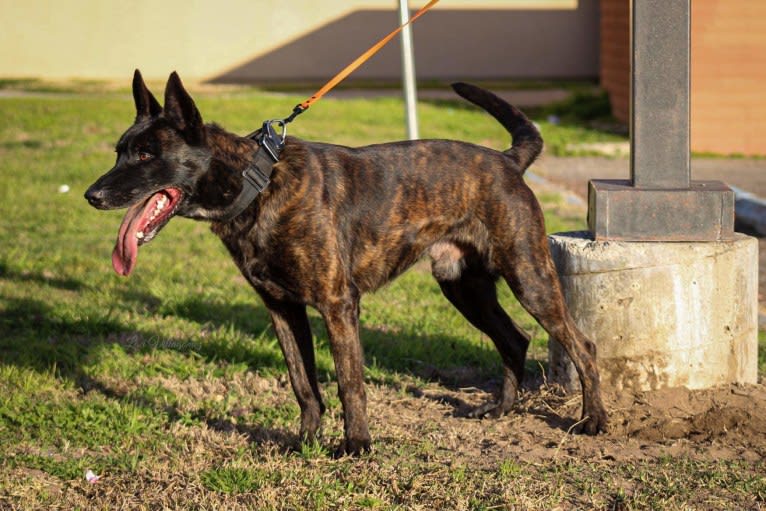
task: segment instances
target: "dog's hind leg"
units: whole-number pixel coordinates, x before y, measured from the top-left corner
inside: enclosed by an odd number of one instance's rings
[[[301,418],[300,435],[302,441],[311,441],[315,439],[321,423],[321,416],[325,410],[317,381],[315,359],[312,336],[305,305],[267,302],[271,315],[272,320],[287,366],[291,384],[301,410]]]
[[[491,338],[501,356],[504,367],[503,383],[497,401],[491,401],[471,411],[468,416],[477,417],[489,416],[497,418],[511,410],[524,375],[524,367],[529,340],[528,336],[513,322],[498,302],[496,291],[496,279],[477,261],[462,269],[454,267],[463,264],[464,260],[446,260],[449,255],[446,251],[440,253],[440,258],[433,260],[433,273],[443,293],[471,324]],[[447,265],[453,265],[453,270],[447,270]]]
[[[600,394],[600,383],[596,360],[596,346],[579,331],[567,309],[556,270],[552,260],[541,215],[538,222],[530,222],[523,230],[515,232],[513,239],[501,240],[502,233],[496,233],[496,239],[507,242],[502,250],[496,246],[495,254],[497,266],[521,304],[551,336],[561,344],[573,362],[578,373],[583,393],[583,422],[578,429],[589,434],[595,434],[606,430],[607,416]]]

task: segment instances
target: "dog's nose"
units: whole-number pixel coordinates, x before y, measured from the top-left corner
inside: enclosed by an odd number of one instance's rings
[[[106,194],[105,190],[92,187],[90,187],[84,194],[85,199],[93,206],[97,208],[103,206],[104,201]]]

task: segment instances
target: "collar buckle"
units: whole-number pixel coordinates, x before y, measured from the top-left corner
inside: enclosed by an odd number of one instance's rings
[[[260,130],[249,136],[259,145],[260,150],[256,152],[255,161],[241,173],[243,177],[256,191],[259,194],[268,186],[273,165],[279,161],[279,157],[284,146],[284,139],[286,135],[286,124],[284,120],[269,120],[264,122]],[[273,125],[281,126],[281,134],[277,135]],[[268,157],[265,157],[264,152]]]
[[[255,189],[257,194],[260,194],[268,185],[270,181],[269,177],[270,171],[268,174],[259,168],[257,161],[256,163],[246,168],[242,173],[242,175],[246,182],[250,184]]]
[[[244,211],[269,184],[274,165],[279,162],[279,157],[284,147],[284,141],[286,134],[286,120],[269,120],[264,122],[262,128],[246,136],[255,141],[258,147],[254,156],[254,161],[242,172],[243,186],[241,193],[218,218],[219,221],[230,221]],[[277,134],[273,125],[281,126],[281,134]]]

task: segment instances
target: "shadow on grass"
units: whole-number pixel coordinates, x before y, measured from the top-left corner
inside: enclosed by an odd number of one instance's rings
[[[75,279],[61,278],[38,273],[26,272],[18,272],[11,269],[6,262],[0,260],[0,278],[5,279],[12,280],[19,283],[33,283],[50,286],[59,289],[73,291],[79,291],[90,287]]]
[[[0,358],[3,362],[32,368],[40,372],[50,371],[53,367],[63,377],[71,377],[78,374],[84,358],[93,344],[92,336],[104,335],[122,328],[121,324],[107,318],[92,318],[73,320],[59,318],[54,315],[50,306],[41,301],[32,299],[5,299],[3,308],[0,312]]]
[[[453,388],[468,387],[495,388],[499,385],[502,372],[501,360],[490,340],[484,345],[479,345],[461,337],[442,335],[425,335],[405,330],[387,331],[365,325],[363,309],[360,330],[360,337],[368,366],[388,372],[409,374]],[[262,305],[209,303],[203,300],[193,298],[183,302],[174,304],[170,308],[173,314],[212,329],[229,328],[235,335],[257,337],[262,333],[269,331],[269,339],[274,337],[268,312]],[[253,346],[241,353],[206,341],[206,345],[196,346],[195,351],[209,359],[248,363],[252,369],[264,368],[264,361],[252,362],[259,358],[253,356]],[[315,343],[315,351],[329,353],[329,343],[324,323],[320,318],[310,315],[309,320]],[[269,368],[284,369],[284,361],[280,355],[268,364]],[[320,363],[318,378],[324,384],[332,378],[328,371],[323,371]],[[527,370],[539,373],[538,361],[529,361]],[[386,383],[385,378],[370,377],[380,383]],[[264,341],[260,339],[253,344]]]
[[[243,357],[239,351],[230,351],[214,343],[198,344],[182,339],[163,337],[144,329],[132,330],[120,322],[103,318],[68,320],[56,317],[51,307],[39,300],[27,299],[4,299],[4,306],[0,313],[0,359],[3,363],[29,368],[42,373],[54,370],[57,376],[71,381],[85,393],[97,392],[108,399],[140,405],[159,413],[165,413],[170,421],[180,421],[185,417],[177,408],[144,396],[136,397],[118,386],[110,385],[88,374],[85,367],[91,354],[109,344],[120,344],[127,352],[151,349],[169,349],[186,353],[194,351],[209,359],[253,362],[252,357]],[[237,432],[245,435],[254,443],[272,443],[287,451],[297,449],[300,444],[298,437],[284,430],[257,425],[239,424],[229,420],[206,417],[204,410],[200,410],[190,418],[205,423],[212,429],[224,432]],[[282,358],[272,357],[267,364],[278,367]]]
[[[123,293],[124,300],[198,323],[201,331],[211,330],[220,334],[194,339],[170,337],[149,326],[142,326],[138,320],[129,323],[109,317],[108,313],[70,317],[59,316],[52,306],[39,299],[3,297],[0,313],[0,358],[3,362],[44,372],[54,371],[58,376],[70,380],[87,393],[95,391],[112,400],[137,402],[157,412],[165,413],[172,422],[183,419],[180,411],[159,399],[148,396],[138,397],[89,375],[87,368],[97,350],[111,344],[118,344],[128,353],[164,350],[201,355],[205,360],[247,364],[250,369],[284,371],[284,362],[272,336],[257,335],[270,329],[270,321],[265,307],[256,305],[210,303],[200,298],[164,305],[152,294],[130,290]],[[388,332],[362,326],[361,335],[368,361],[373,360],[375,367],[383,370],[384,377],[371,377],[386,385],[385,373],[408,373],[453,388],[473,386],[493,391],[499,387],[500,363],[493,347],[476,345],[458,337],[424,335],[406,331]],[[210,417],[201,409],[193,419],[221,432],[238,431],[257,443],[272,443],[292,451],[299,443],[297,436],[283,430]],[[1,267],[0,277],[20,283],[35,282],[70,290],[88,289],[88,285],[73,279],[53,279],[32,273],[14,274]],[[330,353],[321,320],[314,317],[311,321],[318,350]],[[452,404],[458,417],[467,415],[466,404],[457,399]],[[246,342],[229,342],[229,334]],[[328,381],[330,371],[319,375]],[[490,367],[494,376],[487,376]]]
[[[0,352],[4,361],[47,371],[54,365],[61,376],[68,377],[75,373],[91,347],[117,343],[130,353],[159,349],[200,355],[206,360],[245,364],[252,369],[284,371],[284,362],[273,335],[268,311],[261,305],[212,303],[196,298],[166,305],[150,293],[126,289],[122,294],[126,302],[138,303],[146,310],[168,316],[176,316],[199,324],[201,336],[193,339],[167,336],[150,327],[141,326],[139,321],[130,324],[102,315],[65,318],[57,316],[52,307],[41,300],[26,298],[5,298],[0,314],[0,331],[6,333],[0,339]],[[404,330],[394,332],[368,327],[362,323],[360,335],[368,364],[387,372],[407,373],[451,387],[496,387],[501,373],[500,359],[490,341],[481,346],[459,337],[440,335],[425,335]],[[57,279],[29,273],[21,274],[9,273],[0,265],[0,277],[19,282],[37,282],[69,290],[82,290],[90,286],[73,279]],[[317,351],[330,352],[323,322],[315,317],[309,317]],[[534,373],[540,370],[538,362],[529,360],[527,370]],[[320,379],[328,380],[329,374],[320,372]],[[229,343],[229,337],[243,340]],[[211,331],[220,333],[216,335],[204,335]]]

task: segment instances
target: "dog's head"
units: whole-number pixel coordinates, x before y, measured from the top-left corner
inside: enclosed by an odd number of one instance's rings
[[[199,193],[205,186],[202,182],[213,181],[210,175],[212,155],[207,139],[207,129],[194,102],[185,89],[176,73],[171,74],[166,86],[164,107],[161,106],[146,86],[140,72],[136,70],[133,80],[133,93],[137,114],[134,124],[123,134],[116,146],[117,160],[115,166],[96,181],[84,195],[91,205],[99,209],[129,208],[121,224],[112,259],[114,270],[121,275],[128,275],[135,266],[139,246],[153,239],[172,217],[177,215],[195,218],[208,218],[214,215],[209,210],[212,193]],[[213,197],[211,201],[220,203],[222,199]]]

